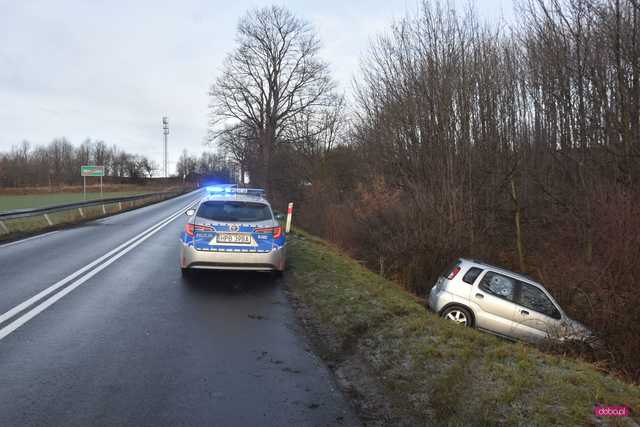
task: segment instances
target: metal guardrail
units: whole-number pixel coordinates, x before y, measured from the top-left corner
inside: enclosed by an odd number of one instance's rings
[[[13,211],[0,212],[0,234],[9,233],[8,227],[4,224],[3,220],[7,220],[39,216],[42,215],[50,226],[54,225],[48,214],[70,210],[74,209],[78,209],[80,216],[84,218],[84,214],[82,208],[102,205],[103,213],[106,214],[105,205],[119,204],[119,211],[123,210],[122,203],[132,202],[138,200],[152,198],[166,198],[182,193],[177,190],[172,192],[158,192],[129,196],[99,199],[87,201],[56,205],[38,208],[11,210]]]

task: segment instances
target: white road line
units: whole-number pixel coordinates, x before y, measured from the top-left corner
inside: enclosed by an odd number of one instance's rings
[[[80,269],[20,304],[14,307],[0,316],[0,324],[3,323],[60,288],[90,270],[103,261],[113,255],[122,250],[121,254],[117,254],[113,259],[117,259],[132,248],[137,246],[141,242],[171,222],[192,206],[196,204],[198,199],[163,220],[122,244],[84,267]],[[4,334],[5,330],[9,328],[28,314],[39,307],[37,307],[4,328],[0,329],[0,340],[10,333],[33,316],[23,322]],[[94,272],[101,271],[104,267],[102,266],[110,265],[111,260],[98,267]],[[79,281],[84,279],[93,276],[92,271],[86,276],[78,280]],[[59,294],[65,292],[63,289]]]
[[[57,230],[53,231],[41,234],[27,238],[12,242],[1,245],[0,244],[0,248],[8,247],[11,246],[26,242],[31,240],[43,237],[54,234],[60,232],[60,230]]]
[[[142,243],[147,239],[159,231],[175,219],[179,215],[175,215],[153,230],[137,240],[137,241],[120,252],[107,261],[88,273],[65,288],[38,305],[9,324],[0,330],[0,341],[4,338],[62,298],[81,285],[124,255],[129,252]]]

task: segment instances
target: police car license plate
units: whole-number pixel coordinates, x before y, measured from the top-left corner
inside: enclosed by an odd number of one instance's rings
[[[249,234],[239,233],[219,233],[216,237],[216,242],[219,243],[247,244],[251,244],[251,237]]]

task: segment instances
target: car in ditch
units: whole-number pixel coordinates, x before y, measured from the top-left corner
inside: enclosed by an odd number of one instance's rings
[[[592,332],[582,324],[570,318],[543,285],[526,276],[496,266],[473,260],[461,258],[451,263],[440,276],[427,297],[428,308],[444,318],[465,326],[479,329],[508,339],[538,342],[548,339],[559,341],[579,341],[591,344],[596,342]]]
[[[284,271],[286,263],[286,238],[279,216],[274,215],[263,189],[238,188],[234,185],[207,187],[208,195],[203,198],[194,209],[187,210],[186,214],[189,218],[181,235],[180,268],[184,275],[195,269],[271,271],[277,273]]]

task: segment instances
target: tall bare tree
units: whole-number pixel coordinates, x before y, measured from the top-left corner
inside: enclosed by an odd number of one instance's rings
[[[260,170],[250,171],[251,177],[270,191],[271,187],[270,167],[275,144],[286,134],[291,135],[290,129],[302,114],[324,109],[335,102],[334,83],[330,77],[328,65],[319,58],[320,40],[309,23],[297,17],[285,7],[273,6],[250,11],[239,21],[237,39],[238,47],[227,56],[223,71],[211,88],[211,123],[213,140],[233,132],[239,125],[254,130],[260,155]]]

